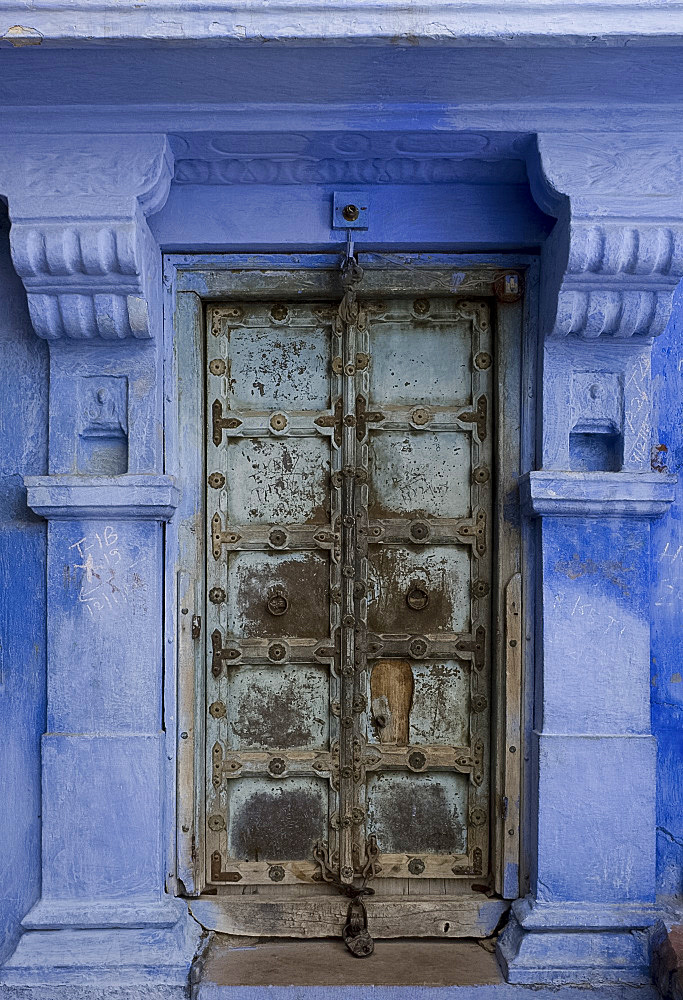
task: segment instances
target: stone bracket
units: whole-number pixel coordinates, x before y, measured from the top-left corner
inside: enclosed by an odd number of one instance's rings
[[[656,518],[665,514],[675,498],[676,476],[658,473],[620,472],[572,472],[541,470],[526,474],[518,481],[523,512],[532,517],[615,517]]]
[[[160,252],[145,219],[164,204],[170,188],[173,166],[166,135],[80,135],[51,136],[48,152],[42,137],[11,139],[0,169],[0,189],[8,198],[12,225],[10,237],[14,265],[26,288],[30,314],[36,333],[45,339],[114,340],[153,337],[160,328]]]
[[[671,137],[637,132],[630,134],[539,134],[529,158],[529,178],[535,199],[542,208],[559,219],[542,255],[548,261],[541,302],[543,330],[547,337],[578,336],[590,340],[606,335],[616,338],[651,337],[663,332],[669,318],[673,294],[683,274],[683,213],[681,151],[672,146]]]
[[[131,475],[115,477],[103,477],[55,475],[36,477],[25,477],[28,506],[36,513],[50,520],[96,520],[125,519],[167,521],[172,517],[180,499],[180,492],[171,477],[160,475]]]

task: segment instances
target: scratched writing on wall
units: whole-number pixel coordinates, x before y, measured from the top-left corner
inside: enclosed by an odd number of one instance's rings
[[[129,601],[133,591],[146,589],[144,581],[136,569],[138,558],[120,546],[118,532],[111,526],[105,526],[100,530],[90,532],[68,547],[74,559],[70,569],[80,573],[80,586],[77,599],[87,610],[91,616],[107,614]]]

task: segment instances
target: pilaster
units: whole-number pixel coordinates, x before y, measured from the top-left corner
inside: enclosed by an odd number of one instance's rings
[[[649,982],[647,930],[655,922],[655,741],[651,734],[649,696],[650,612],[649,523],[672,503],[674,478],[652,470],[650,351],[652,339],[666,328],[675,289],[683,273],[683,202],[680,192],[680,154],[655,136],[540,135],[530,166],[534,195],[559,220],[543,251],[541,312],[542,346],[541,468],[520,482],[524,511],[538,520],[540,582],[533,760],[536,798],[532,805],[535,844],[531,897],[515,902],[511,919],[500,940],[499,954],[510,983]]]
[[[27,139],[9,151],[0,172],[0,188],[9,195],[12,258],[25,287],[35,332],[50,342],[49,454],[47,476],[26,478],[28,506],[47,520],[47,726],[42,741],[42,896],[25,918],[19,945],[0,973],[0,984],[25,988],[30,998],[71,998],[108,987],[121,996],[184,996],[199,932],[183,903],[166,894],[166,787],[168,748],[163,707],[163,525],[173,516],[180,494],[173,480],[164,474],[161,324],[161,255],[145,219],[162,205],[169,190],[172,167],[165,136],[64,135],[46,139]]]

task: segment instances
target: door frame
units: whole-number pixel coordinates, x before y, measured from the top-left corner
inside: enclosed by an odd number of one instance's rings
[[[378,295],[467,294],[490,301],[494,323],[496,486],[494,500],[492,639],[491,788],[491,853],[495,894],[508,901],[529,892],[529,842],[532,822],[523,805],[530,802],[530,740],[533,718],[534,609],[532,524],[521,515],[517,479],[535,467],[538,333],[537,328],[539,258],[520,254],[481,255],[362,252],[357,255],[366,272],[363,287]],[[319,254],[171,254],[164,256],[164,408],[166,472],[175,477],[183,496],[176,515],[167,528],[165,558],[165,643],[169,653],[164,684],[164,726],[176,735],[177,758],[167,755],[167,890],[187,898],[202,894],[206,867],[203,853],[204,769],[204,675],[206,630],[201,622],[205,586],[204,475],[204,429],[205,307],[208,302],[298,294],[335,301],[340,287],[331,277],[339,271],[339,252]]]

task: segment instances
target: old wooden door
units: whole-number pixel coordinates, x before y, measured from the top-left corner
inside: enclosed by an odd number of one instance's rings
[[[489,760],[492,429],[491,391],[492,348],[488,304],[446,296],[363,301],[355,322],[340,322],[336,303],[291,301],[229,302],[209,306],[207,323],[207,616],[209,641],[206,712],[206,882],[212,890],[296,898],[314,901],[337,892],[336,886],[368,879],[379,901],[415,901],[419,934],[419,900],[429,897],[455,898],[485,880],[489,869]],[[476,925],[460,933],[482,933]]]

